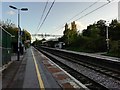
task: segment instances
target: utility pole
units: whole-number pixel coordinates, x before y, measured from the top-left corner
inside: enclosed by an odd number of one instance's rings
[[[109,52],[109,33],[108,28],[108,24],[106,24],[106,36],[107,48],[107,52]]]

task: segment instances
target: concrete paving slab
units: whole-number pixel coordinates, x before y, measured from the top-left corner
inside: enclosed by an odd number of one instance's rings
[[[13,82],[13,80],[17,72],[17,70],[18,70],[23,58],[23,56],[20,56],[20,60],[18,61],[12,56],[13,57],[11,61],[12,62],[10,62],[2,67],[2,72],[1,70],[2,76],[2,88],[9,88]],[[13,61],[13,59],[14,59],[14,60]]]
[[[21,89],[23,85],[24,77],[26,64],[27,60],[25,55],[20,65],[19,69],[18,69],[16,74],[12,82],[9,87],[9,88],[13,88],[11,89],[15,88],[19,89],[20,88]]]
[[[12,81],[18,69],[21,62],[22,61],[14,61],[7,69],[3,71],[2,76],[2,88],[8,88]]]
[[[51,89],[61,89],[61,87],[60,86],[52,75],[47,69],[43,63],[42,61],[46,58],[42,57],[44,55],[42,53],[38,53],[38,51],[33,48],[32,48],[36,59],[39,66],[39,68],[41,75],[45,88],[53,90]]]
[[[30,48],[26,51],[27,53],[26,57],[27,61],[26,68],[24,79],[23,86],[23,88],[39,88],[39,85],[36,72],[34,63],[31,51],[31,48]]]

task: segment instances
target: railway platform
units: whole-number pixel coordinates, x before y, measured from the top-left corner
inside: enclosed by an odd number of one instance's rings
[[[79,52],[67,50],[63,49],[59,49],[55,48],[55,50],[58,50],[70,53],[78,54],[79,55],[87,56],[97,58],[108,60],[118,62],[120,62],[120,58],[108,56],[103,55],[96,53],[91,53]]]
[[[88,88],[69,74],[57,65],[44,55],[33,47],[30,47],[23,56],[23,58],[19,61],[14,60],[14,61],[3,73],[2,82],[2,87],[3,89],[8,88],[32,88],[36,89],[39,88],[43,90],[46,89],[60,89],[58,90],[65,89],[71,90],[76,89],[83,89],[88,90]]]

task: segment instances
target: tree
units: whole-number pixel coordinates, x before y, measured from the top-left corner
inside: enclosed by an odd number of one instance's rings
[[[64,42],[68,45],[74,43],[74,42],[76,39],[78,34],[77,29],[75,22],[74,20],[71,24],[71,28],[72,29],[68,28],[68,24],[66,22],[65,27],[65,29],[63,33],[64,34],[62,38]]]
[[[105,52],[107,50],[106,39],[106,21],[104,20],[100,20],[98,21],[96,22],[98,23],[94,23],[88,26],[87,25],[87,29],[84,29],[82,33],[83,34],[78,34],[76,26],[74,20],[71,24],[71,29],[67,27],[69,26],[66,23],[63,37],[59,39],[59,40],[67,42],[69,47],[73,47],[82,49],[83,51],[96,52]],[[110,46],[110,51],[109,53],[113,55],[116,54],[114,55],[120,56],[120,23],[115,19],[116,20],[112,20],[108,27],[109,38]]]
[[[22,34],[21,38],[22,40],[22,44],[24,44],[26,48],[29,47],[30,43],[31,45],[31,35],[27,30],[23,29],[21,32]]]
[[[92,24],[86,27],[88,28],[84,30],[83,31],[82,33],[83,37],[88,37],[86,38],[86,42],[87,44],[83,47],[86,49],[89,51],[89,50],[93,52],[104,51],[106,50],[106,40],[105,42],[106,38],[106,31],[105,33],[106,29],[105,22],[104,20],[100,20],[96,23]]]
[[[83,36],[86,36],[91,38],[95,38],[100,36],[100,30],[97,26],[96,24],[92,24],[94,25],[89,25],[86,30],[85,28],[82,33]]]
[[[120,40],[120,23],[117,23],[119,22],[115,19],[116,20],[112,20],[112,22],[110,24],[109,31],[109,35],[111,40]]]
[[[106,23],[105,25],[106,21],[104,20],[99,20],[96,24],[97,28],[99,28],[100,32],[99,31],[100,36],[105,37],[106,37]]]
[[[69,35],[70,29],[68,28],[68,24],[66,22],[65,27],[65,29],[63,33],[64,34],[62,38],[63,42],[66,42],[64,43],[69,44]]]

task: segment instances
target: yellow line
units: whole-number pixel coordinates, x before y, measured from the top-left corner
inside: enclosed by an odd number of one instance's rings
[[[40,73],[40,71],[39,71],[37,63],[33,52],[31,48],[31,50],[32,54],[35,65],[36,70],[38,79],[39,85],[42,90],[45,90],[44,86]]]

